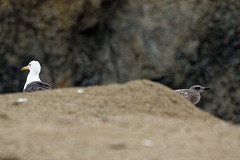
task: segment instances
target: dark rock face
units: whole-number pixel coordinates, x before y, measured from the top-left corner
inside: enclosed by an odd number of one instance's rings
[[[32,60],[38,60],[42,65],[41,79],[53,87],[82,86],[99,84],[120,83],[135,79],[145,78],[160,82],[174,89],[187,88],[195,84],[211,87],[212,91],[202,94],[202,100],[198,105],[203,109],[222,118],[236,122],[240,122],[240,82],[240,57],[239,51],[240,43],[239,39],[240,33],[240,2],[233,0],[226,1],[218,0],[213,1],[209,0],[185,0],[181,1],[175,0],[164,1],[152,0],[123,0],[119,1],[101,0],[26,0],[18,1],[0,1],[0,93],[17,92],[22,91],[27,73],[21,72],[21,68],[26,65]]]

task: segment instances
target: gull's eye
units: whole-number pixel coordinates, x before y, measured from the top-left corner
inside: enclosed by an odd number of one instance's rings
[[[31,64],[28,65],[31,66]]]
[[[194,87],[194,89],[198,90],[202,89],[199,87]]]

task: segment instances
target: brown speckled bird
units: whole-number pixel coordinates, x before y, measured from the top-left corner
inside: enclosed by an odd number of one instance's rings
[[[201,97],[200,93],[206,90],[211,90],[207,87],[203,87],[199,85],[195,85],[193,86],[189,89],[181,89],[175,90],[173,91],[182,95],[188,100],[194,104],[196,104],[200,101]]]

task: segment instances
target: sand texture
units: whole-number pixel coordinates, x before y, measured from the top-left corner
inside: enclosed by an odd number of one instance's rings
[[[239,160],[240,156],[240,127],[236,126],[214,117],[199,109],[184,98],[163,85],[146,80],[137,80],[122,85],[116,84],[101,86],[57,89],[31,93],[24,93],[6,94],[0,96],[0,160],[8,159],[21,160]]]

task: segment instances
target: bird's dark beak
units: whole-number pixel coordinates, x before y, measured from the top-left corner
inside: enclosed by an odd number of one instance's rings
[[[204,88],[202,89],[204,90],[210,90],[210,88],[206,87]]]

